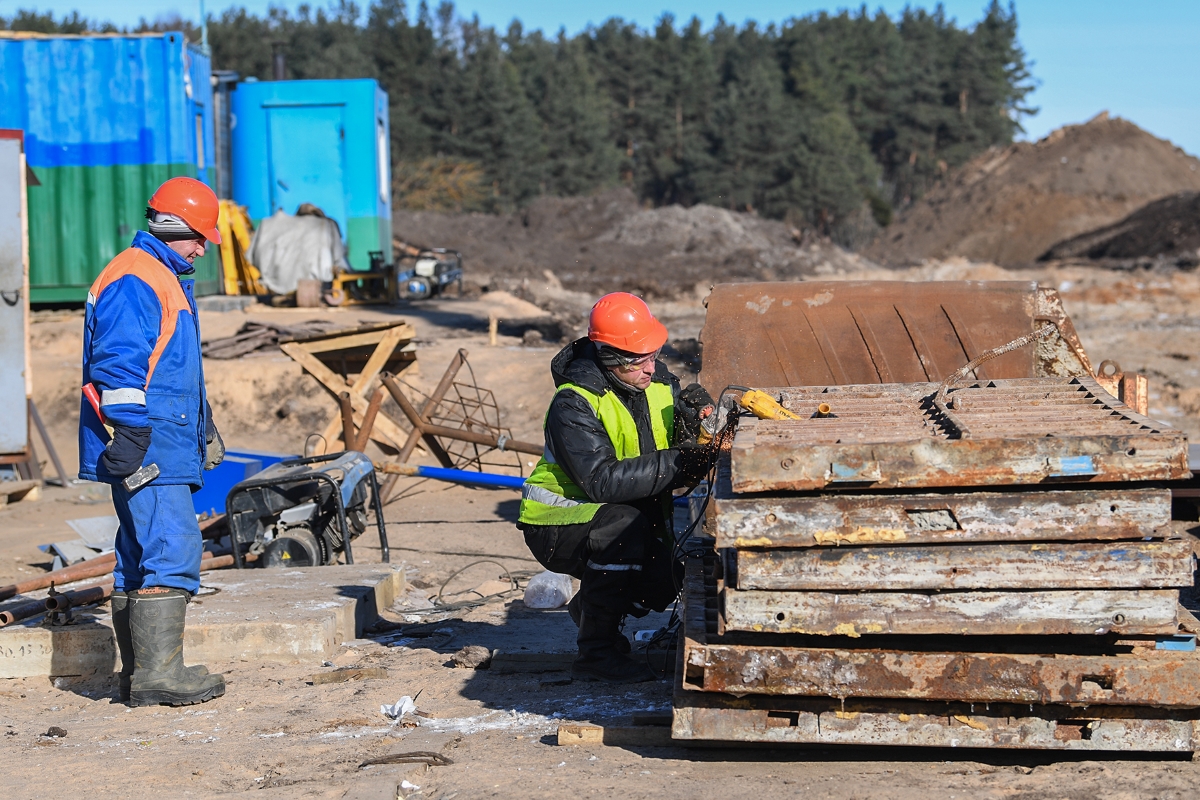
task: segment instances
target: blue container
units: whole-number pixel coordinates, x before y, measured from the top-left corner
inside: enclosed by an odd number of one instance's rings
[[[390,143],[387,94],[371,79],[243,82],[232,92],[233,125],[231,140],[234,201],[247,207],[254,222],[281,210],[293,215],[301,203],[313,203],[339,224],[347,246],[347,258],[353,270],[368,270],[372,251],[382,251],[384,263],[392,263],[391,230]]]
[[[298,456],[263,452],[228,450],[222,463],[204,475],[204,486],[192,495],[194,508],[197,514],[212,513],[224,513],[226,498],[231,488],[238,483],[277,463]]]
[[[28,188],[31,301],[36,302],[83,301],[94,278],[116,254],[127,248],[136,230],[145,229],[144,213],[148,199],[163,180],[182,175],[214,184],[211,62],[179,32],[130,35],[60,36],[0,32],[0,128],[24,129],[28,163],[41,185]],[[197,293],[206,294],[220,291],[218,260],[214,251],[197,262]]]

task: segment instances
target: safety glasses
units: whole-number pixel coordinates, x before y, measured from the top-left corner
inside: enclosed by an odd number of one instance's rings
[[[629,369],[639,369],[650,363],[652,363],[660,356],[661,348],[649,354],[643,355],[631,356],[614,350],[612,351],[622,368]]]

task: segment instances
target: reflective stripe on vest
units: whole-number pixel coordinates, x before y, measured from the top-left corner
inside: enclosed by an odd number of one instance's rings
[[[519,519],[522,523],[538,525],[564,525],[590,522],[602,505],[589,501],[586,495],[558,465],[548,449],[523,487]],[[641,456],[637,426],[631,414],[615,393],[610,391],[600,395],[576,384],[565,383],[557,391],[574,391],[586,399],[608,434],[618,461]],[[671,386],[654,381],[645,391],[656,450],[668,449],[674,433],[674,400]]]

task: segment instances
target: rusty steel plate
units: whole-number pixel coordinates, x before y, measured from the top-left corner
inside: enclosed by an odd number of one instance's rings
[[[1136,636],[1177,634],[1179,627],[1179,590],[1112,590],[897,592],[741,591],[726,587],[720,593],[722,619],[726,631],[860,637],[866,645],[875,634],[998,636],[1029,635],[1092,635],[1109,632]]]
[[[794,549],[747,549],[725,550],[728,584],[739,589],[798,591],[940,591],[951,590],[1176,588],[1192,586],[1195,563],[1191,540],[1175,539],[1163,541],[971,544],[831,547]]]
[[[1060,707],[1040,707],[1032,714],[1028,706],[955,704],[930,702],[891,702],[749,696],[741,698],[677,690],[673,704],[672,738],[676,740],[838,745],[905,746],[952,748],[1027,749],[1087,752],[1098,751],[1192,753],[1200,736],[1194,712],[1169,710],[1164,716],[1155,709],[1100,707],[1085,710]]]
[[[941,700],[967,702],[1020,702],[1037,704],[1132,705],[1192,708],[1200,706],[1200,660],[1192,653],[1159,653],[1151,650],[1148,655],[1098,656],[955,652],[907,652],[712,644],[685,653],[688,675],[704,691],[721,693]]]
[[[768,390],[802,420],[761,420],[742,414],[730,454],[730,483],[732,492],[799,491],[832,488],[917,488],[1165,480],[1189,478],[1187,439],[1182,432],[1138,414],[1085,377],[980,381],[948,390],[945,403],[938,398],[939,385],[932,383],[778,388]],[[829,405],[828,416],[821,416],[820,404]]]
[[[1142,647],[1120,654],[914,650],[870,648],[787,646],[779,636],[762,635],[752,643],[737,643],[711,633],[718,625],[716,588],[695,560],[686,566],[679,675],[681,691],[743,695],[776,695],[846,699],[854,698],[982,703],[1020,703],[1042,705],[1098,706],[1152,706],[1160,708],[1194,709],[1200,707],[1200,659],[1195,652],[1159,651]],[[1016,637],[1035,641],[1047,637]]]
[[[885,543],[947,543],[1139,539],[1155,535],[1170,524],[1171,492],[1166,489],[1100,489],[987,492],[978,491],[902,494],[852,494],[832,493],[776,496],[732,493],[726,457],[721,465],[708,512],[718,548],[745,548],[805,547]]]
[[[1091,365],[1055,291],[1039,288],[1035,282],[984,282],[812,281],[795,283],[745,283],[716,285],[708,297],[705,325],[701,335],[704,359],[699,379],[714,396],[726,386],[814,386],[941,381],[975,357],[1029,333],[1045,322],[1054,322],[1059,334],[1036,345],[1008,353],[978,368],[977,378],[1017,378],[1050,375],[1092,375]]]

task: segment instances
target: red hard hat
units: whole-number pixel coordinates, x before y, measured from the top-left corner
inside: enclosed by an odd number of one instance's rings
[[[600,298],[592,308],[589,320],[588,338],[595,343],[608,345],[623,351],[635,354],[649,354],[661,348],[668,338],[667,328],[653,316],[645,302],[634,295],[623,292],[615,292]]]
[[[217,196],[207,185],[195,179],[186,177],[177,177],[168,180],[161,185],[149,201],[149,206],[156,211],[177,216],[211,243],[221,245],[221,238],[218,228],[219,202]]]

